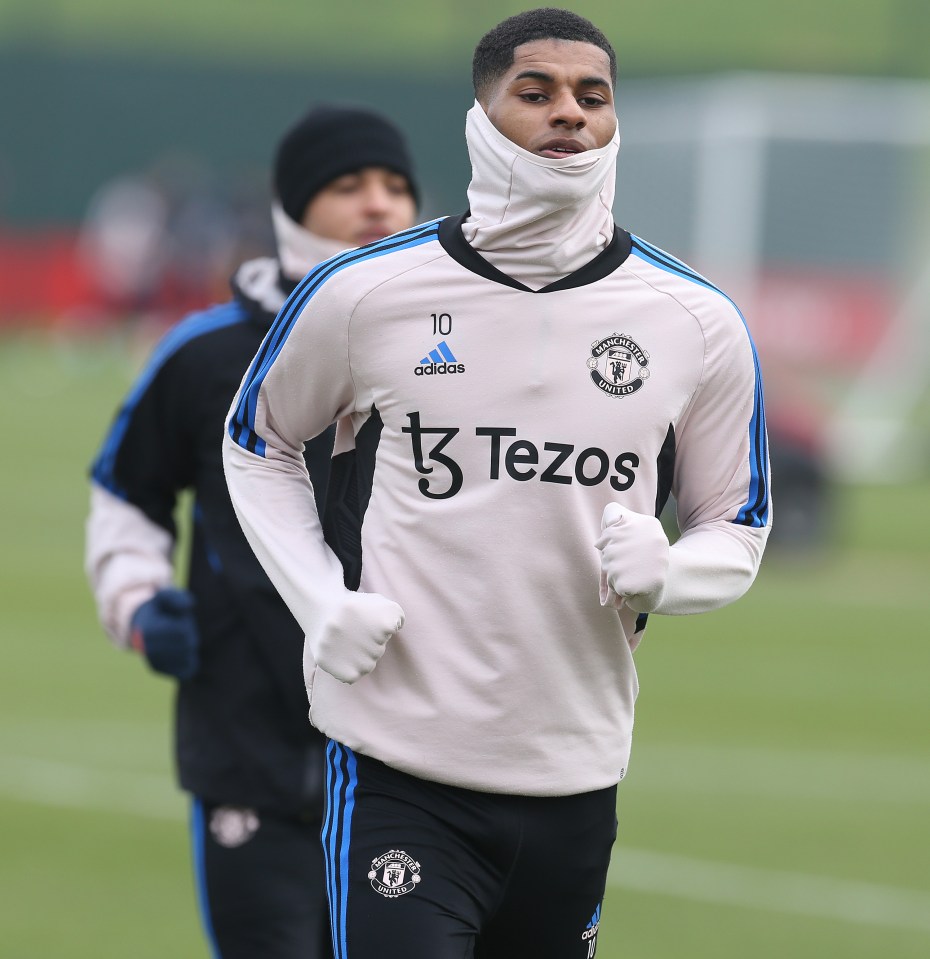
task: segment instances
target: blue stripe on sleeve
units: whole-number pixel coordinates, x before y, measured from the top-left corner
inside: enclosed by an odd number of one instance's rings
[[[196,500],[193,509],[193,522],[198,531],[201,545],[210,567],[215,574],[220,575],[223,571],[222,561],[213,544],[208,537],[204,520],[204,510],[200,500]]]
[[[264,380],[306,305],[329,278],[349,266],[432,241],[438,234],[438,219],[360,248],[351,250],[326,260],[309,273],[294,291],[283,306],[249,369],[228,427],[229,435],[240,446],[261,456],[265,455],[266,443],[255,431],[255,417],[258,399]]]
[[[734,308],[742,321],[748,335],[753,358],[755,380],[753,410],[749,426],[749,453],[750,481],[747,501],[739,510],[733,522],[737,524],[760,528],[767,525],[769,514],[769,488],[767,435],[765,421],[761,371],[756,349],[744,317],[739,309],[727,295],[690,267],[660,249],[633,235],[632,240],[633,253],[656,268],[691,281],[724,297]]]
[[[125,499],[125,493],[120,487],[115,474],[116,459],[136,408],[156,377],[167,361],[187,344],[198,338],[228,326],[245,321],[246,317],[238,304],[231,302],[188,317],[168,331],[156,347],[146,365],[126,397],[92,467],[92,476],[95,481],[119,497]]]

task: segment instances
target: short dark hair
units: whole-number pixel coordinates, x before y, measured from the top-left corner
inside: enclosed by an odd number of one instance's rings
[[[595,45],[608,54],[612,86],[616,84],[617,66],[615,50],[605,36],[593,23],[576,13],[558,8],[545,7],[526,11],[507,18],[484,35],[476,47],[473,58],[472,75],[475,94],[477,99],[513,65],[515,47],[536,40],[551,39],[583,42]]]

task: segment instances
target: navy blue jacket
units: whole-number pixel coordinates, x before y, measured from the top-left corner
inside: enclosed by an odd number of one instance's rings
[[[250,806],[289,815],[321,815],[324,738],[310,725],[302,672],[303,634],[256,559],[242,533],[229,498],[220,455],[224,419],[241,380],[276,315],[233,281],[234,300],[187,317],[165,335],[119,410],[92,469],[92,480],[141,510],[153,522],[175,536],[175,509],[184,490],[193,494],[188,584],[197,601],[196,614],[202,642],[200,671],[191,681],[179,683],[176,702],[176,760],[182,788],[209,802]],[[320,505],[328,482],[332,435],[330,431],[309,444],[305,455]]]

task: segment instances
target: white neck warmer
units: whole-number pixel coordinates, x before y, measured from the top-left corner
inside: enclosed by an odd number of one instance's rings
[[[316,264],[351,247],[347,244],[322,237],[309,231],[290,218],[277,200],[272,205],[272,224],[277,246],[278,257],[283,275],[292,281],[300,281]]]
[[[563,159],[541,157],[522,149],[496,129],[476,100],[466,119],[466,141],[472,166],[472,178],[467,192],[471,212],[461,228],[466,241],[496,268],[534,290],[561,279],[595,258],[614,236],[613,204],[619,143],[619,125],[607,146]]]

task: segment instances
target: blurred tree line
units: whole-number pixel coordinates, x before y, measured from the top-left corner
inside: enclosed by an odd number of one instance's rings
[[[270,145],[295,114],[316,98],[368,103],[388,113],[409,132],[425,181],[424,215],[458,210],[468,172],[463,150],[463,114],[470,104],[470,54],[480,35],[502,17],[532,5],[511,0],[409,0],[396,6],[370,0],[332,6],[289,0],[257,5],[251,0],[164,0],[156,5],[128,5],[117,0],[0,0],[0,224],[79,222],[94,191],[109,178],[141,170],[164,151],[186,151],[205,161],[214,176],[239,183],[265,174]],[[616,44],[622,77],[683,75],[744,69],[929,77],[930,2],[923,0],[743,0],[656,0],[648,5],[612,0],[590,0],[565,4],[596,22]]]

